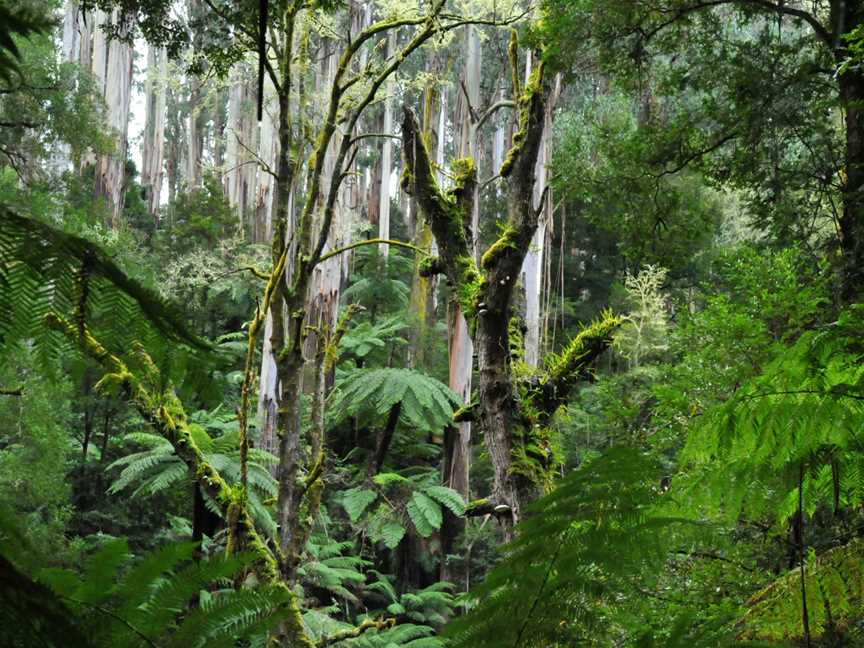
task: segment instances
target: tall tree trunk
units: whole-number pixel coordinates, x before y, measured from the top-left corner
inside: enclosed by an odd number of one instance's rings
[[[534,186],[533,205],[534,209],[539,211],[538,227],[534,234],[522,267],[523,284],[525,292],[525,316],[524,361],[534,367],[538,366],[541,349],[541,296],[543,284],[544,255],[547,244],[547,227],[552,215],[552,199],[546,196],[548,189],[548,171],[547,166],[551,158],[550,151],[550,140],[554,107],[560,88],[560,75],[556,75],[555,86],[546,107],[545,122],[535,172],[537,181]],[[526,68],[526,78],[530,73],[530,56]]]
[[[840,221],[841,245],[844,257],[842,283],[842,296],[847,303],[860,300],[864,291],[864,75],[859,71],[851,69],[838,77],[842,104],[845,110],[845,136],[846,142],[845,161],[846,181],[843,190],[843,211]]]
[[[252,214],[253,197],[255,190],[257,173],[255,160],[251,152],[258,149],[257,136],[258,130],[254,114],[255,92],[251,71],[248,65],[241,63],[236,66],[232,73],[232,80],[228,94],[228,112],[226,134],[225,170],[223,179],[225,194],[230,205],[236,209],[241,229],[254,239],[254,218]]]
[[[466,224],[473,213],[477,175],[473,160],[461,160],[455,167],[456,188],[450,199],[442,196],[439,188],[430,181],[431,167],[428,151],[420,136],[416,118],[407,110],[403,123],[404,151],[408,168],[406,185],[414,194],[430,221],[442,254],[430,269],[435,272],[445,272],[453,285],[463,311],[470,316],[476,329],[474,344],[478,352],[478,405],[475,419],[479,422],[494,471],[492,498],[503,511],[509,512],[505,528],[508,538],[521,516],[522,506],[532,496],[536,486],[525,472],[526,466],[514,464],[514,446],[519,443],[520,450],[533,432],[524,425],[525,414],[519,406],[519,396],[511,370],[508,327],[514,290],[524,258],[537,226],[537,213],[533,205],[535,172],[549,88],[541,63],[522,87],[517,85],[520,130],[500,171],[508,186],[508,224],[500,237],[482,256],[479,264],[475,263]]]
[[[434,323],[436,310],[435,297],[437,290],[437,277],[420,275],[418,261],[413,272],[409,305],[412,325],[409,334],[409,348],[408,361],[410,366],[422,366],[425,360],[428,333]],[[431,77],[424,92],[423,128],[428,138],[431,153],[436,161],[436,180],[439,184],[443,181],[444,139],[444,130],[446,122],[447,98],[447,89],[445,85],[434,80],[441,74],[442,61],[436,56],[432,56],[426,64]],[[409,202],[415,225],[414,244],[434,255],[437,254],[436,245],[430,226],[417,206],[414,198],[410,197]]]
[[[466,52],[463,79],[463,92],[458,103],[457,117],[461,131],[459,157],[473,159],[478,161],[477,130],[476,115],[480,105],[481,44],[476,28],[470,25],[466,30],[465,48]],[[448,322],[449,386],[462,400],[465,405],[470,404],[474,347],[459,300],[452,300]],[[471,423],[467,421],[457,422],[445,447],[443,484],[459,492],[466,502],[469,498],[469,480],[471,445]],[[455,539],[465,526],[464,519],[455,517],[448,511],[445,515],[442,531],[442,559],[441,578],[450,581],[447,555],[454,553]],[[471,201],[472,209],[470,217],[473,240],[469,241],[475,261],[477,256],[477,237],[479,230],[479,184],[473,183],[472,190],[474,195]]]
[[[182,150],[182,136],[184,129],[180,119],[180,104],[177,91],[169,87],[166,92],[166,140],[165,173],[167,181],[168,197],[168,204],[173,205],[180,187],[180,181],[182,173],[181,167],[183,155]],[[170,222],[171,216],[170,209],[168,216]]]
[[[167,54],[164,48],[149,46],[148,54],[147,77],[145,91],[146,110],[145,119],[145,127],[142,145],[142,157],[141,184],[147,192],[147,202],[150,213],[155,215],[159,210],[164,173],[166,101],[167,67]]]
[[[387,95],[384,100],[384,112],[382,132],[385,136],[382,142],[380,195],[378,229],[378,238],[390,240],[390,214],[392,162],[392,140],[388,137],[392,134],[393,126],[392,99],[391,95],[395,87],[395,78],[391,77],[387,85]],[[395,50],[396,36],[396,31],[392,30],[388,35],[387,48],[387,57]],[[389,252],[389,244],[379,244],[379,250],[381,255],[386,258]]]
[[[92,59],[88,62],[106,105],[106,125],[113,134],[114,150],[88,162],[95,165],[95,196],[105,200],[109,211],[108,226],[119,227],[122,210],[125,185],[125,171],[128,143],[127,137],[133,68],[133,51],[130,45],[115,39],[109,39],[101,27],[106,21],[107,15],[97,10],[92,18],[94,24],[92,48]],[[81,56],[85,56],[90,49],[84,47],[82,34]],[[116,23],[119,17],[119,10],[115,10],[111,20]]]
[[[278,455],[279,443],[277,435],[277,426],[280,389],[278,371],[271,340],[273,333],[273,309],[266,317],[260,375],[258,407],[259,427],[259,446],[269,452]],[[254,216],[250,225],[252,238],[257,242],[272,242],[274,209],[276,197],[276,187],[270,174],[259,170],[258,177],[249,177],[242,167],[231,171],[230,179],[233,190],[255,180]],[[258,154],[271,168],[275,168],[279,157],[279,128],[270,110],[265,110],[260,128],[255,129],[261,134]],[[293,191],[288,194],[285,210],[289,220],[287,230],[294,231]],[[237,155],[239,146],[243,143],[239,133],[235,133],[234,149],[229,142],[229,155]],[[247,114],[244,118],[237,121],[238,127],[246,129],[246,137],[250,136],[248,122],[252,122],[252,116]],[[265,96],[275,98],[275,91],[268,79],[265,83]],[[286,276],[290,279],[291,269],[286,267]],[[244,198],[242,190],[234,196]],[[246,169],[254,169],[255,165],[247,164]],[[239,86],[238,93],[243,93],[243,86]],[[232,96],[237,96],[234,86],[232,90]],[[274,474],[278,468],[273,467]]]
[[[187,126],[186,181],[187,190],[199,189],[202,185],[204,136],[203,131],[203,126],[205,122],[203,101],[204,91],[201,75],[193,74],[187,78],[189,89]],[[187,0],[188,13],[191,19],[198,19],[202,13],[202,6],[200,0]],[[197,31],[193,36],[192,43],[193,52],[199,47],[200,35]]]

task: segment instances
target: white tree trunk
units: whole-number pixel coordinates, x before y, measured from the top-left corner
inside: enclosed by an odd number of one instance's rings
[[[109,40],[100,26],[106,22],[106,14],[98,11],[92,16],[88,16],[87,21],[93,23],[92,36],[92,58],[82,60],[83,65],[88,63],[106,105],[105,121],[113,136],[114,151],[97,157],[91,156],[84,164],[95,164],[95,193],[97,197],[105,199],[110,213],[109,226],[118,227],[122,213],[125,182],[125,168],[128,145],[127,137],[133,69],[133,51],[131,46],[118,40]],[[82,29],[80,50],[82,58],[90,53],[90,48],[85,46],[85,35]],[[118,20],[120,10],[115,10],[112,16],[113,23]]]
[[[265,77],[265,103],[261,123],[256,122],[254,113],[256,97],[253,86],[244,80],[233,85],[229,99],[229,119],[237,118],[235,123],[245,131],[245,137],[256,140],[257,157],[271,169],[275,168],[279,154],[278,127],[274,114],[279,109],[270,102],[275,95],[275,89],[269,79]],[[272,219],[276,187],[274,178],[257,162],[246,162],[244,167],[229,168],[229,200],[234,195],[244,204],[249,220],[249,229],[252,240],[262,243],[271,241],[272,235]],[[278,456],[279,442],[276,433],[280,389],[276,361],[272,350],[271,339],[273,323],[272,315],[269,311],[265,323],[259,390],[258,415],[260,424],[259,447]],[[229,139],[228,152],[229,165],[232,158],[253,160],[254,156],[241,144],[251,147],[236,131],[233,135],[233,144]],[[293,231],[294,195],[293,190],[289,197],[288,212],[292,219],[288,225],[288,232]],[[286,273],[290,278],[290,268],[286,268]],[[241,210],[241,224],[244,215]]]
[[[149,46],[148,51],[148,60],[145,92],[146,98],[145,130],[142,145],[141,185],[147,190],[147,201],[149,213],[156,215],[161,202],[161,195],[164,176],[165,132],[166,106],[167,58],[166,49]]]
[[[547,246],[547,225],[551,221],[552,209],[552,200],[547,196],[548,176],[548,163],[550,159],[550,139],[554,106],[560,90],[561,79],[559,74],[555,81],[555,89],[547,104],[544,128],[535,171],[537,179],[534,186],[533,204],[535,209],[542,209],[538,225],[522,266],[522,276],[525,293],[525,314],[524,361],[532,366],[538,366],[541,349],[541,296],[543,284],[544,253]],[[531,58],[530,53],[526,65],[526,79],[531,72]]]
[[[80,10],[77,0],[70,0],[65,4],[63,23],[62,49],[63,59],[64,62],[79,62],[81,54],[81,27],[79,26]]]
[[[257,149],[258,130],[254,113],[255,93],[251,70],[247,64],[240,64],[233,70],[228,103],[228,122],[226,130],[226,152],[225,169],[223,177],[224,188],[229,204],[237,210],[240,227],[243,231],[254,230],[252,213],[253,197],[256,187],[257,165],[251,152]]]
[[[473,114],[480,108],[481,45],[479,35],[473,26],[466,30],[464,82],[465,93],[457,103],[457,116],[461,133],[459,157],[472,157],[478,163],[477,129]],[[449,350],[449,387],[458,394],[465,404],[470,403],[473,360],[473,342],[469,333],[466,320],[458,304],[454,300],[448,326]],[[466,500],[470,497],[469,488],[471,441],[471,423],[466,421],[458,423],[457,437],[452,448],[452,457],[446,463],[450,474],[445,476],[444,484],[458,491]],[[476,239],[479,226],[479,184],[475,187],[474,208],[471,216],[473,238],[472,247],[477,255]],[[443,156],[443,145],[437,153]]]
[[[392,140],[388,136],[392,134],[393,128],[392,94],[395,88],[395,75],[388,80],[387,87],[387,95],[384,99],[383,139],[381,161],[381,177],[379,215],[379,239],[390,240],[390,214],[392,159]],[[391,30],[388,36],[387,52],[388,56],[395,51],[396,39],[396,30]],[[380,254],[386,258],[389,252],[389,244],[379,244]]]

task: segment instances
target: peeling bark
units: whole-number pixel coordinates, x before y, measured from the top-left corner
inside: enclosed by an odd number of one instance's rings
[[[109,211],[108,225],[115,228],[119,226],[122,211],[125,185],[125,171],[128,142],[127,136],[131,94],[133,55],[131,46],[118,40],[109,40],[101,26],[107,22],[107,14],[97,10],[93,16],[88,16],[86,22],[92,21],[93,29],[81,30],[80,53],[82,65],[88,66],[96,81],[106,106],[105,118],[107,127],[113,134],[114,151],[97,157],[91,155],[83,162],[87,166],[95,166],[95,185],[94,190],[96,198],[105,200]],[[119,18],[119,10],[115,10],[111,18],[115,24]]]
[[[147,190],[147,203],[150,213],[156,215],[159,209],[164,175],[166,100],[167,66],[167,54],[164,49],[150,46],[148,52],[147,78],[145,92],[146,110],[144,135],[142,145],[141,185]]]

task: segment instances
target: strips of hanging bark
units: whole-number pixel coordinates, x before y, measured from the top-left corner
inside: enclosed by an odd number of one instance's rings
[[[94,19],[95,23],[90,68],[97,81],[106,105],[106,125],[114,134],[114,151],[100,156],[95,160],[91,157],[89,163],[95,163],[95,195],[106,200],[110,216],[109,225],[116,228],[119,224],[122,211],[125,185],[125,171],[128,143],[127,137],[131,95],[132,73],[132,46],[118,39],[110,39],[101,27],[109,21],[108,16],[102,12],[97,11]],[[119,10],[115,9],[109,22],[116,24],[121,22]],[[82,57],[87,51],[82,42]]]
[[[147,203],[149,212],[154,215],[158,212],[164,175],[165,129],[166,107],[167,61],[167,54],[164,48],[149,46],[148,52],[147,75],[145,89],[145,125],[142,150],[141,184],[147,192]]]

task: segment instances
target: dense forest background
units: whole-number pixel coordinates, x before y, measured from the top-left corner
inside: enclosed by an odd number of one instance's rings
[[[367,648],[630,646],[864,646],[864,310],[864,0],[146,0],[0,0],[0,614],[3,646],[265,646]]]

